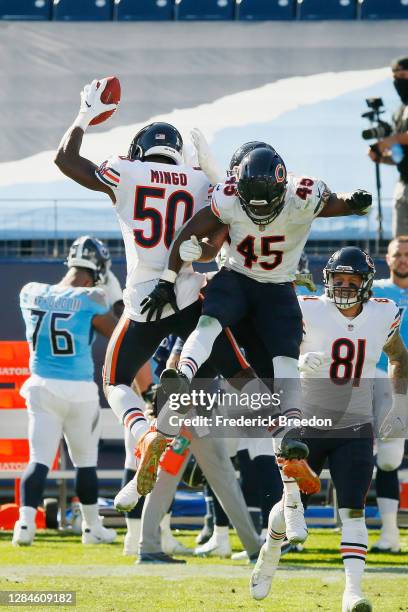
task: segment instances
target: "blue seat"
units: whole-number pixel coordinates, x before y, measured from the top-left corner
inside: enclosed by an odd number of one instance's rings
[[[234,17],[235,4],[234,0],[175,0],[175,18],[179,20],[232,20]]]
[[[112,19],[112,0],[53,0],[53,20],[82,21],[106,21]]]
[[[361,6],[361,19],[399,19],[408,18],[408,4],[403,0],[364,0]]]
[[[237,0],[237,7],[236,18],[240,20],[290,20],[295,18],[296,8],[296,0]]]
[[[49,20],[51,16],[51,0],[0,0],[0,19],[5,20]]]
[[[355,19],[357,11],[357,4],[356,0],[304,0],[299,5],[299,12],[298,17],[301,19],[306,20]]]
[[[114,6],[114,19],[121,21],[126,20],[132,21],[165,20],[172,20],[173,18],[174,9],[173,0],[117,0]]]

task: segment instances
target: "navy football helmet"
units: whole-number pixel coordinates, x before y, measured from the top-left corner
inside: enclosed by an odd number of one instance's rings
[[[98,239],[91,236],[81,236],[76,239],[71,246],[65,263],[68,268],[74,267],[85,268],[92,271],[95,283],[99,282],[104,284],[111,262],[111,257],[108,249],[103,242]]]
[[[164,122],[155,122],[141,129],[136,135],[132,141],[128,153],[128,158],[132,160],[137,158],[142,160],[151,155],[158,155],[167,157],[177,164],[183,163],[182,150],[183,152],[183,140],[178,130],[173,126]]]
[[[257,148],[261,147],[266,148],[273,149],[270,145],[264,142],[260,141],[249,141],[240,146],[234,153],[231,159],[229,169],[229,174],[233,175],[237,174],[239,166],[242,160],[248,153]]]
[[[287,179],[286,167],[282,159],[273,148],[268,145],[263,147],[256,148],[249,152],[242,160],[239,166],[238,173],[237,192],[243,208],[250,219],[257,225],[263,226],[272,222],[280,213],[283,209],[286,191]]]
[[[323,271],[323,276],[326,296],[340,309],[347,309],[359,303],[364,303],[368,301],[371,295],[371,290],[376,270],[374,263],[370,256],[362,250],[356,247],[345,247],[335,252],[330,258]],[[357,275],[361,276],[361,281],[360,286],[340,287],[336,287],[336,283],[334,277],[337,273]]]

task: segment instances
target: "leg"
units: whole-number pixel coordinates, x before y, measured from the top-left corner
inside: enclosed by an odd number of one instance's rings
[[[83,519],[82,528],[82,544],[112,543],[116,537],[116,531],[112,529],[105,529],[102,525],[102,520],[99,516],[98,500],[98,482],[96,468],[98,457],[98,446],[100,431],[100,412],[99,399],[95,389],[95,400],[86,402],[70,402],[69,409],[64,421],[63,429],[70,457],[77,471],[76,478],[76,492],[80,500]]]
[[[339,507],[339,513],[342,525],[341,540],[341,551],[345,573],[345,588],[343,598],[343,612],[350,612],[358,603],[362,612],[370,612],[371,606],[364,597],[361,588],[368,543],[368,535],[364,516],[365,500],[371,481],[374,463],[373,456],[373,441],[370,435],[371,426],[361,429],[361,435],[367,437],[353,438],[338,438],[333,440],[332,450],[329,455],[329,466],[335,488],[337,492]]]
[[[195,548],[194,554],[201,556],[216,556],[222,558],[229,557],[231,554],[231,548],[229,538],[229,533],[230,521],[216,495],[213,493],[214,523],[214,527],[212,535],[207,542]]]
[[[62,431],[62,419],[58,413],[59,399],[52,395],[44,387],[32,387],[28,389],[26,398],[28,408],[27,412],[29,421],[28,433],[30,450],[30,457],[29,464],[24,473],[21,480],[21,505],[19,513],[19,519],[14,526],[13,545],[31,545],[35,534],[35,519],[37,508],[41,502],[47,475],[56,454]]]
[[[193,438],[191,442],[191,448],[206,478],[236,530],[249,556],[257,554],[260,547],[260,540],[254,528],[240,488],[236,478],[234,469],[226,448],[225,443],[222,439],[208,438]],[[227,481],[229,486],[224,486]]]
[[[126,556],[137,556],[141,529],[141,515],[145,498],[140,498],[135,507],[129,512],[125,513],[125,517],[127,529],[124,541],[124,547],[123,554]],[[122,482],[122,489],[135,478],[137,468],[137,464],[135,456],[135,441],[129,430],[125,427],[124,433],[126,457],[125,458],[125,467]]]
[[[371,552],[382,552],[386,551],[396,553],[400,551],[399,533],[397,521],[398,508],[399,504],[399,489],[398,468],[401,464],[404,452],[404,439],[391,439],[389,440],[377,440],[377,465],[376,484],[377,502],[382,522],[381,533],[379,539],[373,546]]]

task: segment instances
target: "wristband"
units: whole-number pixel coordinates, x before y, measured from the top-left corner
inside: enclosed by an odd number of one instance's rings
[[[76,118],[73,124],[74,127],[80,127],[85,132],[89,124],[90,119],[88,115],[85,113],[80,112]]]
[[[176,280],[178,275],[177,272],[174,271],[169,269],[165,269],[167,270],[164,270],[160,278],[160,279],[174,284]]]

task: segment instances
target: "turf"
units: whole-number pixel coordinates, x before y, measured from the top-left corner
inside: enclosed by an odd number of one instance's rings
[[[243,562],[234,563],[228,560],[188,558],[187,566],[135,566],[132,558],[122,556],[123,530],[119,536],[118,542],[112,545],[82,546],[79,537],[50,531],[38,532],[34,546],[27,548],[15,548],[10,545],[11,532],[0,532],[0,590],[76,590],[78,610],[129,611],[150,610],[208,611],[229,610],[266,610],[299,612],[340,611],[343,586],[342,566],[338,551],[339,535],[331,530],[311,530],[305,549],[298,553],[292,553],[283,558],[270,595],[262,602],[255,602],[249,597],[248,584],[251,568]],[[408,532],[404,531],[402,536],[403,550],[400,555],[368,555],[367,570],[364,586],[365,593],[372,601],[374,610],[389,612],[408,612]],[[178,537],[187,546],[194,546],[194,534],[182,531]],[[240,550],[238,539],[233,534],[231,539],[234,550]],[[34,606],[38,610],[55,610],[55,607]],[[370,531],[370,544],[379,533]]]

